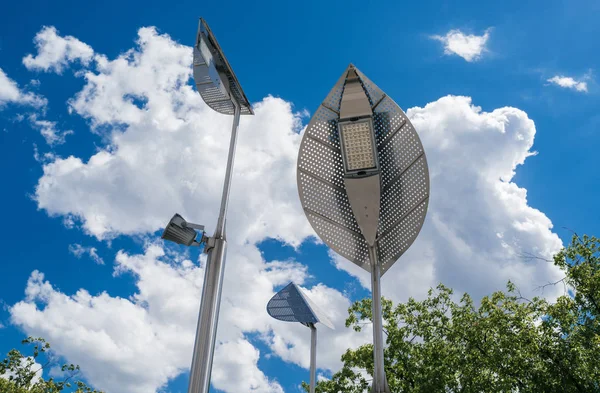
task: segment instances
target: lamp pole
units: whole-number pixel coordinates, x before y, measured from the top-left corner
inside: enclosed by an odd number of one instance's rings
[[[221,201],[216,228],[212,238],[204,235],[204,226],[186,222],[178,213],[173,217],[163,232],[162,238],[180,244],[191,246],[205,245],[204,251],[207,255],[204,279],[188,388],[188,393],[209,393],[211,375],[225,266],[227,242],[226,237],[226,216],[231,185],[240,114],[253,115],[253,110],[215,37],[205,20],[201,17],[193,53],[193,74],[197,89],[206,104],[215,111],[227,115],[234,115]],[[194,229],[202,230],[201,240],[196,240],[197,234]]]
[[[213,237],[207,241],[205,251],[208,252],[197,328],[188,389],[188,393],[205,393],[209,391],[218,320],[219,311],[226,257],[226,217],[238,131],[240,116],[240,105],[233,99],[235,110],[229,148],[227,164],[217,225]]]
[[[292,282],[285,287],[273,296],[267,305],[267,311],[269,315],[276,319],[288,322],[299,322],[311,329],[310,364],[310,385],[309,393],[315,393],[316,377],[317,328],[315,323],[319,322],[331,329],[335,328],[332,323],[322,310],[321,310]]]
[[[429,175],[425,153],[417,133],[407,116],[397,104],[354,66],[350,64],[311,118],[302,138],[298,159],[297,181],[300,200],[309,222],[319,237],[335,252],[369,272],[371,276],[374,363],[372,393],[389,393],[390,389],[385,375],[384,356],[383,320],[381,298],[381,277],[406,251],[415,240],[425,220],[429,197]]]
[[[310,393],[315,393],[316,379],[316,360],[317,338],[317,330],[314,324],[312,322],[309,326],[311,330],[311,341],[310,364]]]
[[[380,267],[377,258],[377,250],[375,245],[369,248],[369,258],[371,262],[371,276],[372,298],[372,311],[373,331],[374,353],[374,364],[373,387],[373,392],[389,392],[384,366],[384,352],[383,331],[382,316],[381,293],[381,280]]]

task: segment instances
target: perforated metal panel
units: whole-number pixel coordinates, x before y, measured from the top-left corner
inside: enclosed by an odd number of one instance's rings
[[[429,198],[429,174],[424,150],[416,131],[400,107],[363,74],[355,68],[372,107],[377,149],[381,171],[381,208],[377,239],[378,261],[381,266],[381,274],[385,273],[408,248],[416,238],[424,222]],[[299,151],[297,178],[300,199],[308,219],[315,231],[324,242],[337,253],[370,272],[367,244],[357,223],[349,203],[344,184],[344,172],[337,127],[339,116],[340,104],[348,68],[327,96],[307,126]]]
[[[333,325],[322,310],[321,310],[292,282],[285,287],[273,296],[267,305],[267,311],[269,315],[276,319],[288,322],[299,322],[307,325],[319,322],[333,329]]]
[[[243,91],[233,71],[223,53],[215,37],[211,31],[207,23],[202,19],[200,19],[196,42],[193,53],[193,71],[194,79],[198,91],[207,105],[217,112],[230,115],[234,114],[234,105],[232,98],[240,105],[241,115],[252,115],[253,111],[250,104]]]

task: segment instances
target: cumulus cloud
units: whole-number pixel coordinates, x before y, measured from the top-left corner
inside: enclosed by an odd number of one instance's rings
[[[579,92],[587,92],[588,90],[587,82],[580,80],[575,80],[574,78],[560,75],[556,75],[551,78],[547,79],[547,82],[549,82],[560,87],[575,90]]]
[[[37,108],[42,108],[46,106],[47,100],[43,97],[31,92],[26,92],[20,89],[15,81],[8,77],[8,76],[0,67],[0,111],[5,104],[11,103],[27,105]]]
[[[407,114],[420,134],[429,163],[431,186],[431,194],[427,218],[421,233],[413,245],[387,273],[382,279],[383,293],[397,300],[405,300],[409,296],[423,297],[430,287],[442,282],[460,291],[465,290],[477,297],[504,288],[507,280],[515,282],[523,292],[532,293],[538,286],[561,279],[561,273],[551,264],[544,264],[528,261],[524,255],[531,253],[548,259],[561,248],[562,243],[556,234],[552,232],[552,222],[541,212],[527,204],[527,191],[512,181],[516,170],[530,156],[536,130],[534,123],[524,111],[506,106],[487,113],[474,105],[469,97],[447,96],[421,107],[408,109]],[[369,280],[367,273],[338,258],[335,265],[360,277],[362,283],[368,288]],[[555,296],[559,292],[546,292],[547,296]]]
[[[65,142],[65,137],[74,132],[70,130],[62,131],[56,128],[56,122],[40,119],[39,115],[45,113],[47,103],[47,99],[38,94],[21,89],[14,80],[8,77],[4,71],[0,67],[0,111],[6,104],[16,104],[25,106],[29,109],[33,108],[37,112],[30,113],[27,117],[22,114],[17,115],[17,120],[21,121],[27,118],[31,127],[39,131],[47,143],[51,146],[59,145]],[[29,85],[36,87],[39,83],[32,80]]]
[[[444,53],[448,55],[457,55],[463,58],[468,62],[473,62],[479,60],[486,49],[486,45],[490,35],[490,29],[487,29],[482,36],[471,34],[466,34],[458,29],[450,30],[445,36],[435,35],[431,36],[432,39],[440,41],[444,44]]]
[[[39,117],[35,114],[31,114],[29,118],[32,128],[37,129],[45,140],[48,145],[52,146],[59,145],[65,143],[67,134],[68,135],[74,134],[72,130],[59,130],[57,127],[57,123],[52,121],[37,118]]]
[[[69,246],[69,250],[75,257],[80,258],[84,256],[84,255],[88,255],[96,264],[104,265],[104,261],[102,257],[99,256],[95,247],[85,247],[79,244],[73,244]]]
[[[46,212],[82,226],[86,232],[99,239],[157,231],[175,211],[195,222],[204,223],[211,234],[219,203],[232,118],[211,112],[190,85],[191,48],[177,44],[151,27],[140,29],[136,47],[112,60],[98,54],[94,69],[85,71],[85,86],[69,103],[71,111],[90,121],[93,131],[104,135],[107,145],[90,157],[49,157],[43,163],[43,172],[35,191],[35,202]],[[545,214],[528,205],[526,191],[513,182],[515,170],[530,156],[536,128],[525,112],[507,106],[485,113],[467,97],[446,96],[421,108],[407,110],[422,138],[429,161],[432,182],[430,208],[423,231],[411,249],[383,276],[383,295],[399,300],[421,295],[440,281],[478,296],[502,287],[508,278],[516,282],[523,291],[556,279],[558,272],[552,266],[525,261],[520,255],[527,251],[548,257],[562,245]],[[296,189],[295,166],[302,129],[302,114],[296,113],[288,101],[267,96],[254,105],[256,116],[242,118],[228,219],[229,241],[227,271],[224,286],[213,377],[214,388],[229,392],[253,389],[262,392],[280,392],[281,386],[257,367],[260,354],[246,333],[258,333],[273,355],[307,368],[309,361],[310,331],[299,324],[286,324],[270,319],[263,308],[277,288],[292,280],[307,287],[308,294],[319,307],[328,310],[337,330],[320,329],[319,341],[329,343],[319,351],[319,368],[334,371],[340,366],[341,352],[371,340],[368,328],[359,334],[342,327],[350,300],[337,290],[318,284],[319,277],[310,278],[310,267],[293,261],[265,262],[255,244],[264,238],[275,238],[296,246],[313,234],[301,210]],[[84,289],[69,295],[54,288],[39,272],[34,272],[28,282],[25,299],[11,307],[11,320],[31,334],[47,336],[57,351],[81,366],[90,381],[108,392],[154,392],[189,366],[204,267],[166,256],[159,245],[148,245],[144,254],[132,255],[124,251],[117,253],[115,275],[134,274],[136,290],[128,300],[103,293],[92,295]],[[367,288],[369,279],[347,261],[337,261],[337,266],[357,276]],[[227,348],[240,355],[233,359]]]
[[[36,188],[37,205],[53,215],[73,215],[81,220],[86,231],[100,239],[119,234],[131,234],[158,230],[176,210],[190,220],[206,224],[209,231],[216,219],[227,155],[231,117],[218,114],[207,107],[198,94],[189,86],[191,57],[190,48],[175,43],[166,36],[158,35],[154,29],[144,28],[139,31],[138,47],[113,60],[100,62],[97,73],[90,71],[85,74],[87,83],[71,102],[72,109],[98,126],[126,126],[126,133],[117,127],[108,135],[111,144],[85,161],[73,156],[56,160],[44,166],[44,174]],[[294,113],[290,103],[277,98],[267,97],[255,105],[255,116],[242,118],[237,152],[230,213],[230,219],[237,223],[229,227],[235,234],[230,239],[243,239],[254,242],[269,237],[279,238],[295,245],[312,232],[301,211],[295,184],[295,162],[300,138],[301,114]],[[144,101],[143,106],[131,100],[132,95]]]
[[[34,40],[37,50],[36,56],[29,54],[23,58],[23,63],[27,69],[40,71],[61,73],[71,63],[78,61],[87,66],[93,58],[94,52],[90,46],[71,36],[60,37],[56,28],[52,26],[45,26],[36,35]]]
[[[198,267],[189,260],[174,260],[167,258],[161,246],[150,244],[144,254],[134,255],[119,252],[116,257],[115,275],[131,274],[136,277],[137,292],[128,299],[113,297],[104,292],[94,296],[83,289],[70,296],[55,289],[40,272],[33,272],[27,284],[26,298],[11,308],[11,320],[31,333],[47,337],[57,352],[73,362],[81,364],[84,375],[95,386],[112,393],[152,393],[186,369],[190,364],[205,266]],[[264,374],[257,366],[260,353],[244,335],[245,332],[258,332],[272,347],[275,353],[287,360],[308,367],[310,331],[302,326],[275,322],[265,313],[264,306],[273,293],[273,284],[282,285],[292,278],[301,283],[305,277],[305,270],[292,262],[277,262],[265,263],[255,246],[233,246],[229,251],[227,272],[224,286],[212,381],[215,388],[226,392],[247,391],[281,393],[282,389],[278,383]],[[366,338],[341,329],[349,302],[334,290],[318,285],[308,293],[319,306],[335,306],[338,312],[332,315],[341,334],[335,335],[322,329],[322,339],[334,348],[334,356],[326,354],[319,359],[321,367],[340,367],[339,356],[349,343],[362,343]]]

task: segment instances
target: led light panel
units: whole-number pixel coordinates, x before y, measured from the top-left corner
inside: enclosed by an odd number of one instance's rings
[[[373,168],[376,167],[376,164],[374,152],[372,131],[370,121],[355,121],[357,122],[340,123],[340,127],[346,162],[347,170],[350,171]]]

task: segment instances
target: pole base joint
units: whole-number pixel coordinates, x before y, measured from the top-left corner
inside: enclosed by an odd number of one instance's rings
[[[378,387],[375,382],[374,380],[371,389],[371,393],[391,393],[387,380],[387,378],[384,378],[383,388]]]

